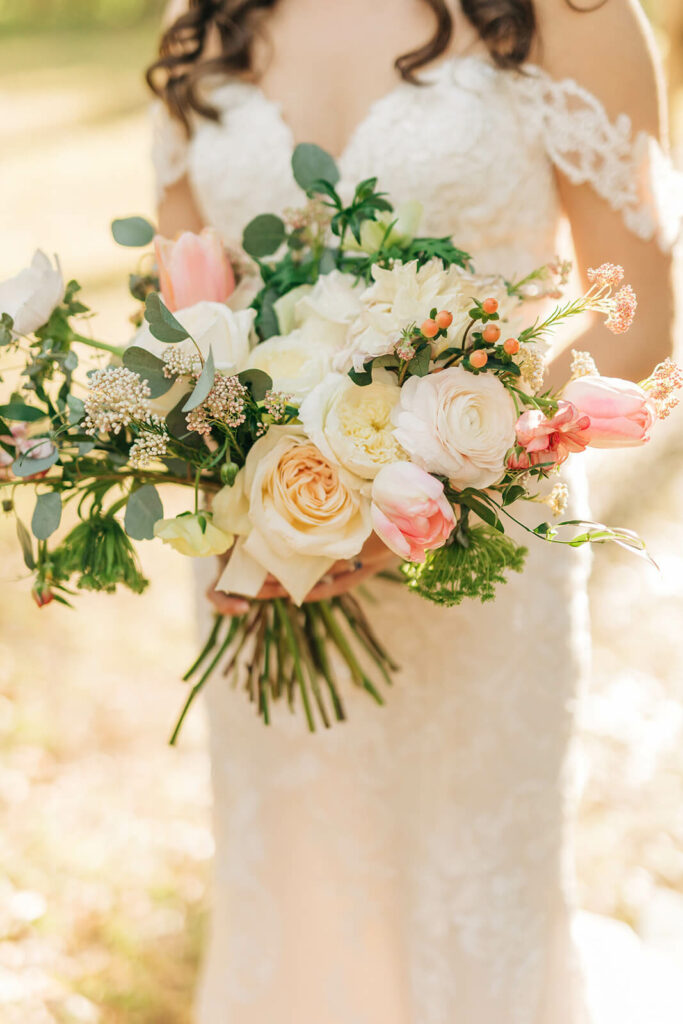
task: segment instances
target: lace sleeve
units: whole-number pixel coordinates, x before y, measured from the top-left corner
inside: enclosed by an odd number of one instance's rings
[[[532,91],[547,153],[557,168],[575,185],[587,183],[616,211],[620,212],[627,227],[643,240],[656,239],[663,250],[670,250],[679,236],[683,219],[683,174],[675,170],[671,161],[655,138],[645,132],[633,133],[630,117],[624,114],[611,121],[601,101],[572,79],[556,81],[538,68],[530,70],[533,82]]]
[[[181,124],[171,116],[166,107],[160,100],[152,105],[151,113],[152,123],[152,160],[155,174],[157,197],[158,202],[162,199],[166,189],[178,181],[186,174],[188,165],[188,140]]]

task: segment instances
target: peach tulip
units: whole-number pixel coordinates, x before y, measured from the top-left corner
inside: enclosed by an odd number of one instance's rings
[[[570,453],[583,451],[589,442],[588,431],[591,419],[569,401],[559,400],[557,411],[553,417],[546,417],[542,411],[535,409],[524,412],[519,418],[516,425],[516,433],[518,445],[525,450],[521,455],[513,455],[508,461],[509,467],[526,469],[533,465],[554,465],[564,462]]]
[[[202,301],[225,302],[235,289],[234,272],[218,234],[212,228],[205,228],[199,235],[184,231],[174,241],[157,235],[155,239],[155,250],[159,273],[161,294],[165,304],[172,312],[190,307]]]
[[[655,404],[646,391],[635,383],[617,378],[610,378],[593,375],[586,375],[570,382],[563,391],[564,397],[590,418],[590,424],[586,432],[589,445],[598,448],[617,448],[641,445],[649,440],[651,428],[656,418]]]
[[[455,514],[444,493],[443,483],[420,467],[408,462],[397,462],[384,466],[373,481],[371,513],[374,531],[388,548],[403,559],[414,562],[424,562],[426,552],[443,546],[455,526]]]

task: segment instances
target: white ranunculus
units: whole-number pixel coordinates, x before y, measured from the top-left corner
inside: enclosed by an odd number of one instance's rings
[[[385,371],[376,372],[372,383],[364,387],[357,386],[347,375],[331,373],[310,393],[301,406],[300,417],[307,434],[326,456],[363,479],[372,480],[384,465],[402,459],[402,452],[394,436],[392,414],[400,398],[400,390],[395,377]]]
[[[235,539],[233,534],[218,527],[208,513],[185,514],[173,518],[158,520],[154,527],[154,536],[172,547],[180,553],[190,557],[206,557],[223,553],[231,547]]]
[[[322,338],[314,341],[310,336],[308,328],[299,328],[284,336],[274,336],[255,346],[251,352],[247,361],[247,367],[261,369],[272,378],[274,389],[290,396],[294,404],[299,404],[324,377],[330,370],[333,356],[337,350],[334,344]]]
[[[269,572],[277,578],[296,603],[300,603],[337,559],[351,558],[358,554],[371,531],[369,500],[360,493],[355,478],[328,460],[305,435],[302,428],[294,426],[275,426],[254,445],[229,494],[220,491],[214,503],[214,524],[221,529],[242,534],[217,587],[225,591],[255,597]]]
[[[31,265],[12,278],[0,283],[0,314],[8,313],[14,321],[14,329],[17,334],[27,335],[32,333],[47,323],[53,311],[63,299],[65,290],[63,278],[57,257],[53,266],[50,260],[42,251],[38,250],[33,257]]]
[[[239,372],[246,367],[251,347],[251,331],[255,314],[253,308],[235,312],[222,303],[203,301],[193,306],[175,312],[174,316],[192,336],[205,359],[212,350],[215,368],[226,374]],[[188,380],[178,380],[168,392],[152,400],[150,404],[154,412],[164,416],[172,410],[188,389]],[[130,344],[143,348],[162,359],[169,345],[156,339],[145,321]],[[174,345],[191,356],[197,352],[190,338]]]
[[[415,260],[404,264],[398,262],[388,269],[377,266],[372,268],[373,282],[361,296],[362,311],[349,331],[347,346],[335,361],[335,369],[343,370],[358,362],[363,354],[372,357],[390,353],[401,331],[413,323],[419,324],[430,315],[432,309],[449,311],[453,316],[453,321],[441,343],[441,349],[457,343],[461,338],[468,322],[473,296],[481,299],[492,297],[498,299],[500,318],[505,318],[518,301],[509,298],[504,280],[499,277],[475,275],[454,264],[445,270],[440,260],[432,260],[420,267]]]
[[[443,475],[457,488],[485,488],[497,482],[505,471],[505,456],[515,440],[516,411],[511,396],[499,379],[491,373],[474,374],[461,367],[451,367],[441,372],[420,378],[412,376],[401,390],[400,402],[394,413],[395,436],[412,460],[427,471]]]

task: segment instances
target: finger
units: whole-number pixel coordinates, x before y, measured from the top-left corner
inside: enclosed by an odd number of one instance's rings
[[[207,597],[217,610],[221,614],[229,616],[238,616],[246,614],[249,610],[249,602],[243,598],[218,591],[212,587],[207,590]]]

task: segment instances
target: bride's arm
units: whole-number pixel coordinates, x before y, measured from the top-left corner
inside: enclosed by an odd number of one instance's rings
[[[538,0],[541,46],[537,58],[555,81],[571,77],[602,103],[612,123],[625,113],[631,120],[634,138],[643,131],[666,144],[666,116],[661,69],[650,30],[637,0],[608,0],[600,9],[587,13],[575,13],[564,0]],[[590,350],[602,374],[640,380],[647,376],[655,364],[671,353],[673,332],[674,300],[671,252],[662,251],[656,240],[643,241],[627,227],[619,210],[613,210],[590,184],[574,185],[559,171],[558,178],[563,203],[571,225],[579,268],[596,267],[607,261],[624,265],[627,280],[635,288],[639,305],[635,323],[627,335],[615,337],[597,323],[572,345]],[[570,354],[567,350],[559,355],[551,368],[552,383],[559,385],[567,380]]]

